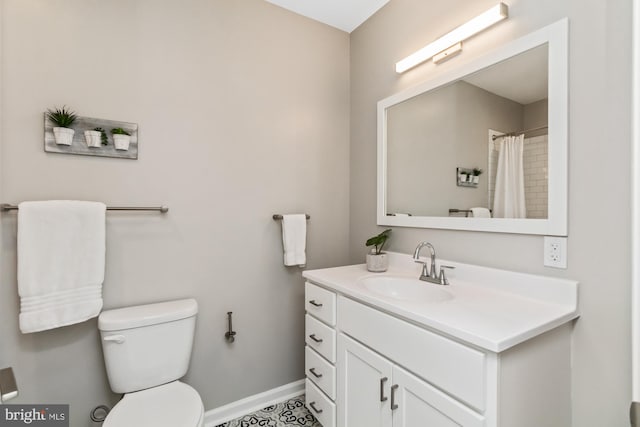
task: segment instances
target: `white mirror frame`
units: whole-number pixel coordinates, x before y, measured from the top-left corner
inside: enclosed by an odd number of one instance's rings
[[[638,260],[640,255],[640,0],[633,0],[633,63],[632,74],[633,78],[632,141],[632,259],[632,369],[632,399],[631,410],[633,415],[637,414],[640,404],[640,264]]]
[[[527,234],[567,236],[568,158],[568,22],[566,18],[504,45],[444,76],[426,82],[398,93],[378,102],[377,185],[377,225],[394,226]],[[473,218],[455,217],[400,216],[388,216],[386,211],[387,199],[387,182],[386,178],[387,166],[386,150],[387,146],[387,109],[394,105],[457,80],[548,42],[549,76],[548,119],[548,139],[549,143],[548,160],[548,219]]]

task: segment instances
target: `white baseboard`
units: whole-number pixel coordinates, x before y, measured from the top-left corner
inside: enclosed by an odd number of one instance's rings
[[[305,379],[297,381],[251,396],[205,412],[204,419],[204,427],[214,427],[223,423],[256,411],[273,404],[278,403],[303,394],[305,389]]]

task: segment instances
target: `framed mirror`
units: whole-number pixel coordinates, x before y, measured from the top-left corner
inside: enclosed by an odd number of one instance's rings
[[[565,19],[507,44],[443,77],[429,81],[386,98],[378,103],[378,168],[377,221],[379,225],[567,236],[568,68],[568,23]]]

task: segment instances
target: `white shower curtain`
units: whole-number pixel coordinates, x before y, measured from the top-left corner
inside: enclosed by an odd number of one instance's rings
[[[493,217],[498,218],[526,218],[526,211],[524,185],[523,150],[524,148],[524,135],[517,136],[505,136],[499,144],[499,151],[493,211]]]

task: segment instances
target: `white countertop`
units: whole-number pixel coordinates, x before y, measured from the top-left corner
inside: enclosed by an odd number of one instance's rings
[[[390,267],[386,273],[372,273],[367,271],[365,264],[305,271],[302,275],[312,282],[336,292],[468,343],[493,352],[500,352],[559,326],[578,317],[577,296],[578,282],[569,280],[507,271],[442,260],[438,260],[438,265],[450,265],[456,268],[447,272],[451,285],[445,286],[422,282],[426,285],[441,288],[452,294],[453,298],[438,302],[425,302],[393,299],[373,292],[364,287],[361,282],[363,278],[373,276],[388,276],[418,278],[421,266],[414,263],[410,256],[405,254],[389,253]]]

